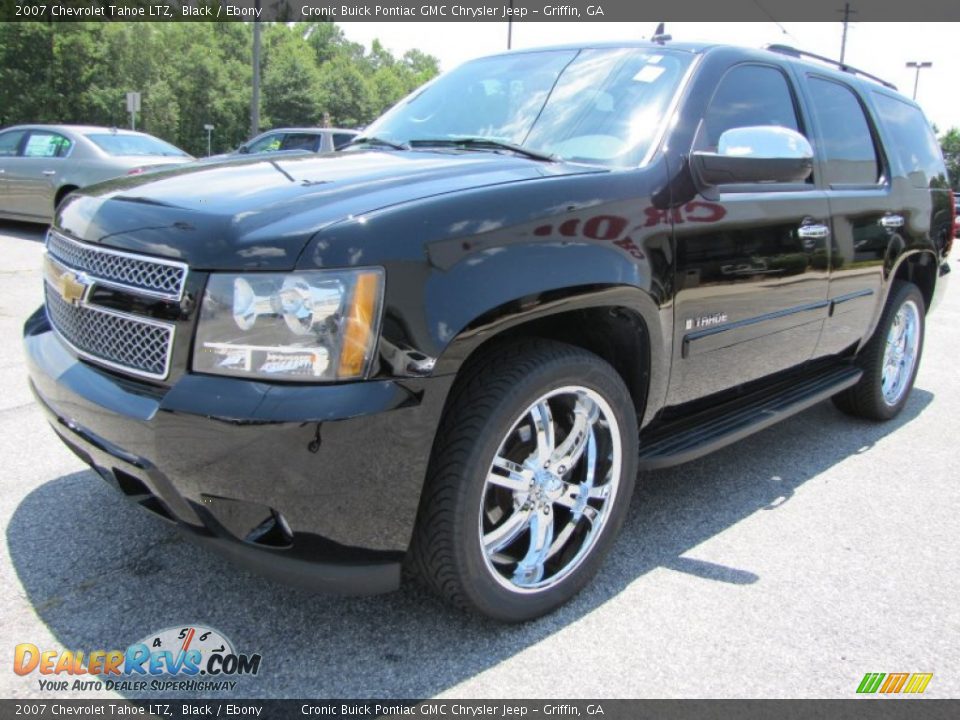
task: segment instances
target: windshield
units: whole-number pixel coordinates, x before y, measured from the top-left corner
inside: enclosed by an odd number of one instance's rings
[[[114,156],[162,156],[189,157],[186,153],[174,146],[156,138],[145,135],[111,134],[87,134],[89,139],[108,154]]]
[[[642,161],[655,139],[669,104],[692,57],[687,53],[645,48],[562,50],[512,54],[475,60],[445,74],[403,100],[365,130],[363,135],[397,143],[421,145],[420,141],[483,138],[511,144],[561,159],[617,166],[636,166]]]

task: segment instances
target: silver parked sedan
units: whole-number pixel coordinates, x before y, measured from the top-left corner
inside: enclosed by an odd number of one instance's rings
[[[163,165],[190,162],[193,158],[178,148],[148,134],[133,131],[91,126],[59,125],[20,125],[0,131],[0,217],[48,223],[60,201],[72,190],[127,174],[134,174]]]
[[[253,154],[269,152],[302,151],[325,153],[341,149],[358,135],[358,131],[338,128],[279,128],[262,133],[242,145],[230,154]]]

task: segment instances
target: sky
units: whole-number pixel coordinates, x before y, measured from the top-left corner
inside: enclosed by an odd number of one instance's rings
[[[960,23],[861,23],[850,23],[847,41],[846,62],[895,84],[905,95],[912,95],[916,71],[905,67],[907,61],[930,61],[934,67],[921,71],[917,98],[931,121],[942,131],[960,124]],[[415,48],[439,57],[443,71],[450,69],[469,59],[506,50],[507,24],[499,22],[373,22],[351,23],[339,23],[348,39],[369,46],[373,39],[379,39],[384,46],[397,54]],[[826,57],[839,58],[843,24],[836,22],[806,23],[745,22],[727,23],[667,22],[666,30],[676,40],[717,42],[756,47],[771,43],[788,44]],[[657,23],[519,22],[513,24],[513,48],[518,49],[581,41],[611,41],[649,37]]]

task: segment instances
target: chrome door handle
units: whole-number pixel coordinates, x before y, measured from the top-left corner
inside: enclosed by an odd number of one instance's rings
[[[43,173],[42,174],[46,176],[52,176],[56,174],[56,170],[45,170],[41,172]]]
[[[810,224],[799,227],[797,232],[799,239],[810,240],[824,239],[830,236],[829,226],[822,224]]]
[[[879,223],[881,226],[887,229],[892,229],[901,228],[905,223],[903,216],[896,214],[889,214],[880,218]]]

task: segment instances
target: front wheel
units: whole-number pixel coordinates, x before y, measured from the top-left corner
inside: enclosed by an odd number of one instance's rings
[[[913,386],[922,353],[925,326],[924,321],[925,302],[917,286],[909,282],[897,281],[891,290],[889,299],[874,334],[856,359],[864,374],[857,384],[834,397],[834,404],[849,415],[880,421],[892,419],[900,412],[906,403]]]
[[[441,595],[457,605],[504,621],[522,621],[545,614],[574,596],[598,570],[624,520],[636,480],[637,426],[635,407],[621,378],[609,364],[586,350],[554,342],[537,340],[520,342],[485,356],[457,385],[438,434],[411,555],[416,572]]]

